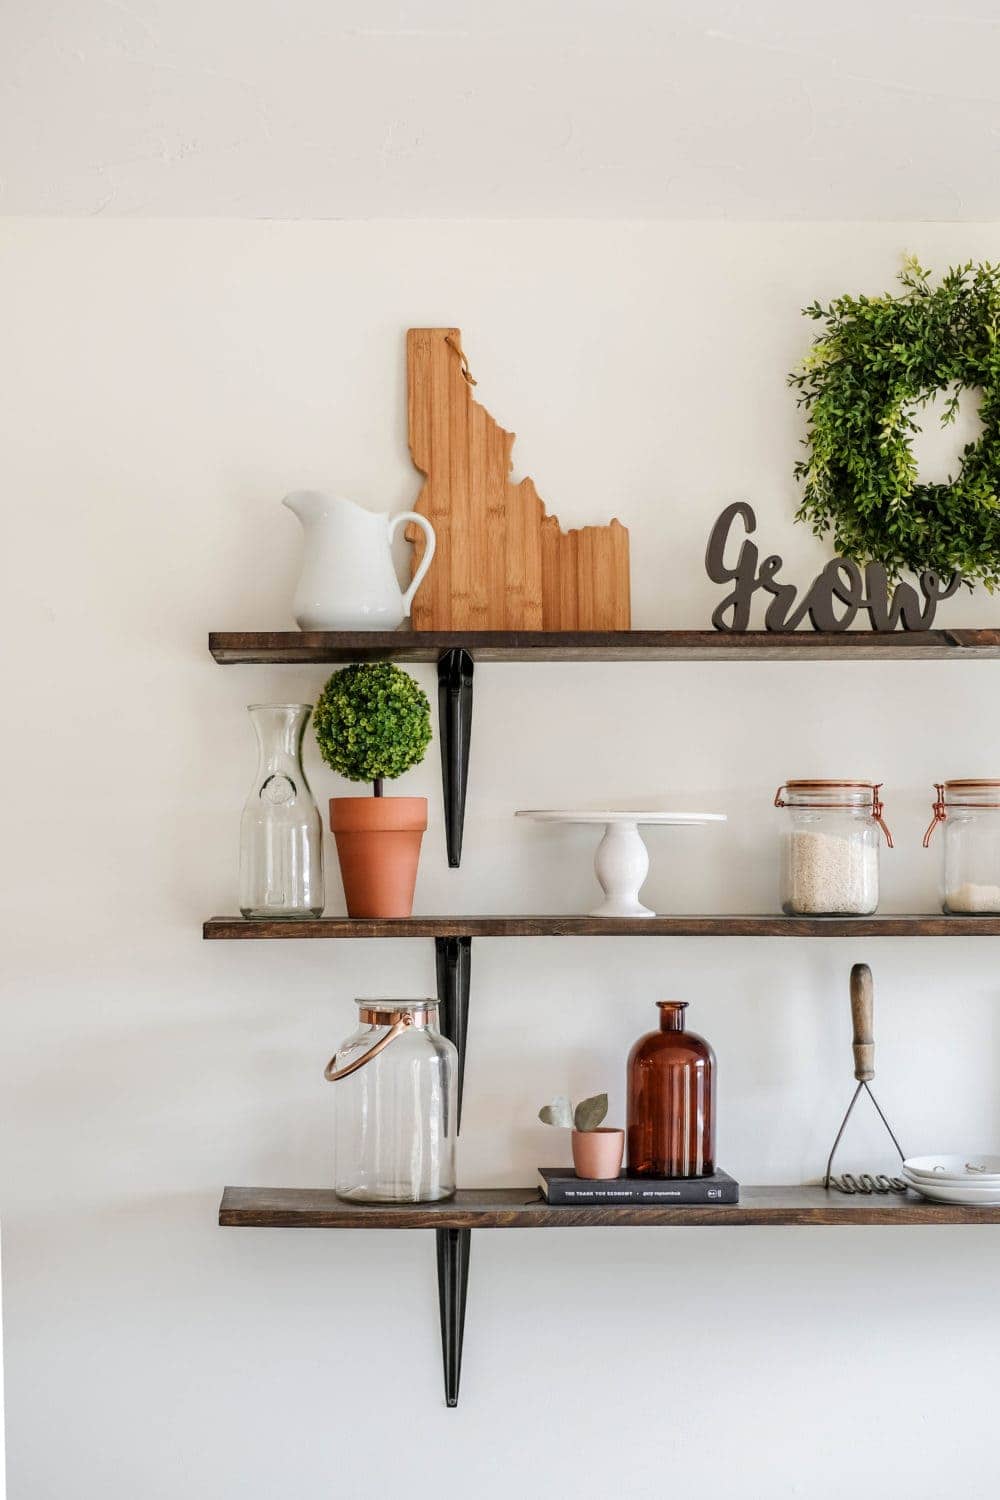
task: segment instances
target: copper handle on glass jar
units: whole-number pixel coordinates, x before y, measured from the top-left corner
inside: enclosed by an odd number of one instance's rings
[[[853,1030],[852,1044],[855,1063],[855,1077],[859,1082],[866,1082],[875,1077],[874,1058],[873,1013],[873,986],[871,970],[866,964],[855,964],[852,968],[850,978],[850,989]]]
[[[323,1072],[327,1081],[338,1081],[347,1077],[359,1069],[385,1049],[396,1036],[413,1025],[413,1015],[407,1011],[397,1017],[386,1034],[364,1053],[339,1069],[336,1068],[336,1054],[330,1061]]]
[[[936,783],[935,788],[936,795],[932,810],[932,820],[923,837],[923,848],[929,847],[932,836],[939,822],[946,822],[947,814],[944,785]]]
[[[891,849],[894,845],[892,835],[883,817],[883,804],[879,795],[883,784],[875,783],[872,790],[872,815],[875,822],[884,835],[887,847]]]

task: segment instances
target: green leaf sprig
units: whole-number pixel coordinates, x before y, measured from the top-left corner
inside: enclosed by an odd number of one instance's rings
[[[579,1132],[595,1131],[606,1117],[608,1109],[608,1095],[603,1093],[583,1100],[574,1108],[570,1100],[564,1096],[558,1096],[549,1104],[542,1107],[537,1114],[542,1123],[561,1128],[574,1128]]]

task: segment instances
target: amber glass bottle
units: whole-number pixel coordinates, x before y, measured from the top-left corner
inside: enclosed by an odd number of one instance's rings
[[[713,1096],[715,1058],[711,1047],[702,1037],[684,1030],[685,1002],[659,1001],[660,1028],[641,1037],[632,1048],[628,1061],[627,1156],[628,1173],[639,1176],[688,1178],[711,1175],[714,1171],[714,1129]]]

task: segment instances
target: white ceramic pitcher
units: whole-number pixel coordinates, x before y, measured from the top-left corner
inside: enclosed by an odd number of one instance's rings
[[[302,630],[394,630],[409,614],[411,602],[433,559],[436,543],[434,529],[424,516],[408,511],[392,515],[370,511],[350,500],[313,491],[295,491],[281,502],[299,518],[305,534],[304,561],[294,601],[296,621]],[[426,538],[422,561],[405,594],[400,587],[392,558],[391,543],[398,528],[409,521],[420,527]]]

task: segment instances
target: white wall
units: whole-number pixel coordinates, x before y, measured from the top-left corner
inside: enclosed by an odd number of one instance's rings
[[[994,1493],[996,1230],[483,1232],[475,1236],[461,1408],[443,1408],[431,1237],[219,1230],[214,1221],[223,1184],[317,1185],[330,1181],[332,1100],[321,1067],[352,1021],[354,994],[424,994],[434,981],[431,943],[202,944],[201,919],[234,908],[238,816],[255,764],[246,702],[314,698],[326,674],[303,668],[217,668],[205,650],[209,628],[287,628],[300,538],[279,497],[294,485],[328,485],[387,509],[411,503],[418,485],[405,448],[403,330],[413,324],[459,323],[483,402],[519,435],[514,458],[567,524],[619,515],[632,529],[635,625],[704,626],[719,595],[701,569],[710,521],[734,497],[756,505],[762,541],[804,581],[826,554],[792,519],[798,417],[783,378],[811,336],[797,309],[813,297],[888,286],[907,248],[931,264],[1000,254],[1000,227],[12,222],[0,228],[0,458],[4,496],[4,987],[0,1080],[9,1463],[12,1500],[240,1500],[531,1495],[874,1496]],[[897,850],[884,861],[884,910],[931,909],[937,861],[918,847],[934,777],[1000,773],[998,664],[797,664],[481,667],[463,867],[446,869],[436,747],[404,789],[431,797],[418,911],[584,911],[592,901],[589,832],[515,825],[515,807],[658,796],[728,811],[725,832],[652,833],[651,903],[665,910],[770,910],[775,900],[775,785],[789,774],[883,778]],[[607,1089],[621,1118],[625,1053],[664,995],[683,997],[720,1056],[720,1162],[745,1181],[795,1182],[817,1174],[852,1084],[846,982],[852,960],[871,962],[877,986],[878,1093],[909,1151],[999,1143],[997,947],[991,941],[603,941],[476,942],[461,1182],[522,1183],[557,1149],[534,1113],[551,1092]],[[998,624],[997,604],[982,596],[943,605],[940,622]],[[847,1162],[887,1163],[877,1133],[858,1128]],[[310,754],[317,797],[343,790]],[[332,860],[329,910],[344,909]]]

